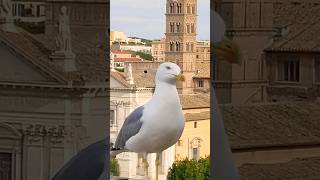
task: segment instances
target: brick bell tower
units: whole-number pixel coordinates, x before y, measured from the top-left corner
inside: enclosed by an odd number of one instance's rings
[[[173,62],[178,64],[183,72],[186,78],[184,82],[178,82],[177,86],[180,93],[184,94],[188,94],[193,93],[194,86],[193,77],[196,71],[196,60],[195,56],[196,46],[197,15],[197,0],[167,0],[166,5],[166,39],[165,56],[165,60],[168,61]]]

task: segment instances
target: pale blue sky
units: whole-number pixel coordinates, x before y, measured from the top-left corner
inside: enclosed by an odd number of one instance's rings
[[[165,6],[166,0],[111,0],[111,15],[110,19],[111,27],[111,31],[121,31],[125,32],[129,36],[135,36],[143,38],[152,39],[158,39],[164,36],[165,30]],[[210,36],[210,0],[198,0],[198,19],[197,40],[209,40]]]

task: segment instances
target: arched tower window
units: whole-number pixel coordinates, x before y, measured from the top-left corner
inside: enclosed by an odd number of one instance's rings
[[[169,47],[169,50],[172,52],[174,49],[174,44],[171,40]]]
[[[174,32],[174,23],[172,22],[170,22],[170,32]]]
[[[192,5],[191,13],[193,14],[197,13],[195,11],[195,5]]]
[[[187,14],[190,14],[191,13],[191,9],[190,4],[187,4]]]
[[[187,24],[186,27],[186,33],[190,33],[190,24]]]
[[[182,4],[180,2],[177,6],[178,8],[177,9],[177,13],[182,13]]]
[[[186,44],[186,49],[187,53],[189,51],[189,47],[190,45],[188,41]]]
[[[195,28],[194,24],[191,24],[191,33],[195,33]]]
[[[192,53],[194,49],[194,44],[192,42],[191,45],[191,49],[190,47],[191,51]]]
[[[170,3],[169,13],[170,11],[170,13],[174,13],[174,4],[172,3]]]
[[[180,32],[180,24],[182,23],[179,22],[177,23],[176,24],[176,28],[177,32]]]
[[[179,42],[174,43],[176,44],[176,51],[179,51]]]

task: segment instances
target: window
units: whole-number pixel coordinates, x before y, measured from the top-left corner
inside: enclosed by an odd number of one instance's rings
[[[314,67],[315,69],[314,68],[315,76],[315,82],[320,82],[320,56],[317,56],[315,59],[315,63]]]
[[[140,175],[144,175],[144,167],[143,156],[140,152],[138,155],[137,167],[136,171],[137,169],[137,174]]]
[[[177,142],[178,146],[182,146],[183,144],[182,145],[183,141],[182,140],[178,140],[178,144]]]
[[[198,83],[198,87],[204,87],[204,83],[203,80],[199,80]]]
[[[111,127],[115,126],[115,111],[114,110],[110,110],[110,125]]]
[[[191,44],[191,52],[193,52],[194,48],[194,44],[192,42]]]
[[[300,68],[299,57],[294,55],[289,55],[291,56],[285,55],[287,56],[282,56],[278,57],[278,71],[277,69],[278,75],[278,80],[281,81],[287,81],[298,82],[299,80],[300,72]]]
[[[174,4],[172,3],[170,3],[169,13],[170,11],[170,13],[174,13]]]
[[[174,32],[174,23],[170,22],[170,32]]]
[[[185,32],[190,33],[190,25],[188,23],[187,26],[186,30],[188,30]]]
[[[200,152],[201,142],[202,140],[199,138],[197,137],[193,139],[190,144],[191,148],[191,150],[190,148],[192,154],[191,155],[193,159],[198,160],[199,158],[200,153],[198,152]]]
[[[199,158],[199,152],[198,148],[192,148],[192,157],[194,160],[198,160]]]
[[[13,161],[14,163],[12,156],[12,154],[10,153],[5,153],[1,152],[0,155],[0,162],[1,166],[0,171],[1,171],[0,175],[0,179],[3,180],[8,180],[15,179],[12,176],[12,171],[14,166]]]
[[[192,14],[195,14],[195,6],[193,4],[192,9]]]
[[[187,4],[187,14],[190,14],[191,13],[190,4]]]
[[[180,51],[180,42],[176,42],[176,51]]]
[[[174,43],[172,42],[170,42],[170,48],[169,46],[170,51],[173,51],[174,47],[173,49]]]
[[[197,122],[194,122],[194,128],[197,128]]]
[[[194,24],[191,24],[191,33],[194,33],[195,32],[195,28]]]
[[[177,23],[176,26],[177,32],[180,32],[180,23]]]
[[[178,9],[177,13],[182,13],[182,4],[180,4],[182,3],[178,4]]]
[[[189,43],[187,41],[186,46],[186,51],[189,51]]]

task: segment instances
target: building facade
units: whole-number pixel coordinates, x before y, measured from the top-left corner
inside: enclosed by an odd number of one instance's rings
[[[165,61],[176,62],[184,73],[186,80],[183,82],[178,84],[178,88],[180,92],[185,93],[192,93],[193,89],[193,76],[196,71],[196,65],[195,52],[196,40],[197,18],[197,0],[185,0],[181,1],[167,0],[166,3],[166,30]]]
[[[107,68],[103,50],[105,43],[95,43],[77,37],[77,28],[71,28],[71,43],[74,47],[69,50],[75,55],[73,61],[69,61],[64,55],[58,60],[52,56],[56,49],[56,38],[58,33],[46,34],[31,34],[18,28],[16,32],[10,32],[0,28],[0,52],[1,56],[0,83],[0,180],[50,180],[60,168],[78,152],[88,145],[105,138],[108,130],[106,126],[107,120],[107,106],[105,101],[107,97]],[[65,4],[60,1],[51,1],[51,8],[59,10],[70,2],[73,6],[72,11],[82,4],[77,1],[69,1]],[[107,2],[98,3],[100,8],[107,9],[109,5]],[[70,71],[64,66],[69,63],[73,63],[74,70]],[[92,40],[95,34],[85,36]],[[93,6],[98,4],[90,1],[88,5]],[[105,26],[103,31],[95,31],[105,35]],[[81,29],[84,24],[76,24]]]
[[[164,62],[165,60],[165,38],[161,38],[160,40],[156,40],[152,41],[152,52],[151,52],[154,59],[152,60],[159,62]]]

